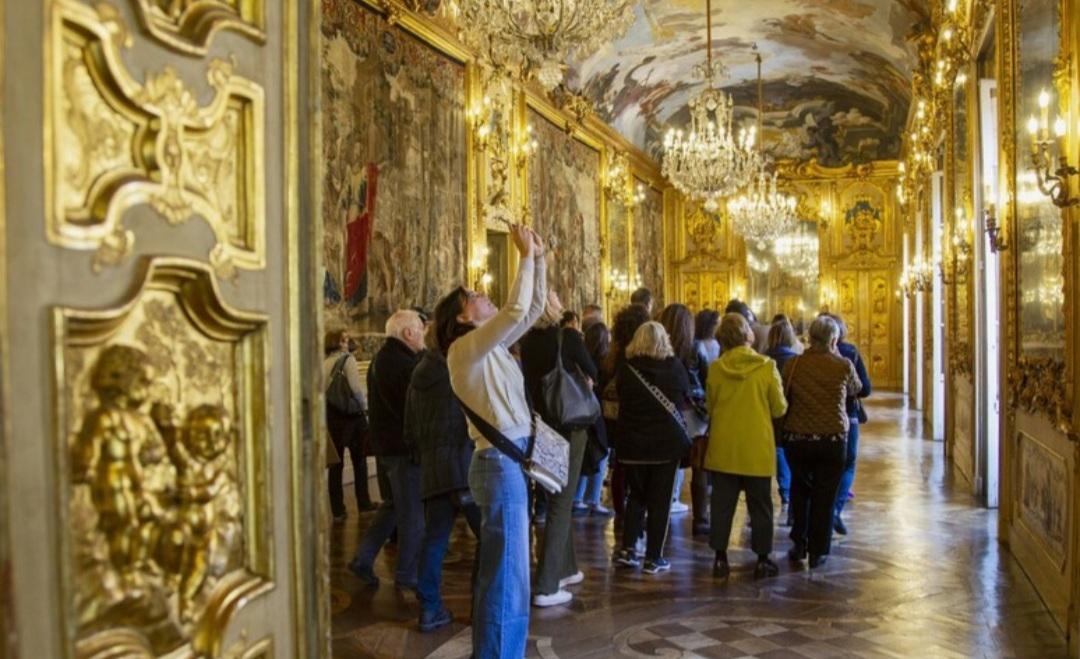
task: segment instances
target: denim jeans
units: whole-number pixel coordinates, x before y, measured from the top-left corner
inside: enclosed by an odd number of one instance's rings
[[[574,499],[575,504],[583,504],[596,506],[600,504],[602,495],[603,483],[607,474],[608,458],[606,455],[599,464],[598,469],[596,474],[589,476],[582,475],[579,479],[577,490]]]
[[[777,482],[778,492],[782,502],[790,502],[791,480],[792,476],[790,467],[783,447],[777,445],[776,450],[777,474]]]
[[[841,476],[833,512],[836,516],[840,515],[847,501],[855,476],[860,431],[857,419],[851,419],[848,435],[844,470]]]
[[[379,471],[388,483],[392,498],[381,503],[370,525],[362,538],[357,552],[352,562],[359,567],[370,568],[379,552],[396,528],[398,533],[398,550],[395,582],[405,585],[415,585],[417,580],[418,561],[424,526],[422,503],[420,499],[420,466],[412,463],[408,456],[385,456],[376,458]]]
[[[585,429],[567,432],[570,446],[568,484],[563,490],[556,494],[549,494],[547,516],[543,537],[538,549],[536,576],[536,593],[548,596],[559,591],[559,581],[578,572],[572,534],[572,506],[588,436]]]
[[[448,549],[450,537],[458,512],[462,512],[475,537],[480,538],[480,511],[474,502],[462,504],[458,493],[446,493],[429,498],[424,501],[425,527],[420,559],[418,585],[418,592],[422,610],[434,614],[444,608],[440,592],[443,562]]]
[[[527,480],[521,466],[495,448],[485,448],[474,453],[470,467],[469,484],[481,513],[481,531],[476,582],[473,592],[472,623],[473,657],[480,659],[519,658],[525,655],[530,614],[529,531]],[[522,438],[516,442],[523,450],[528,439]]]

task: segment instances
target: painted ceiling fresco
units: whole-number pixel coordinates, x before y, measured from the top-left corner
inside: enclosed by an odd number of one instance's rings
[[[757,88],[753,47],[756,43],[763,57],[765,110],[764,127],[767,148],[775,157],[817,161],[826,166],[898,157],[900,140],[910,102],[910,74],[917,60],[913,35],[927,16],[922,0],[714,0],[713,5],[713,54],[727,69],[716,83],[732,95],[736,105],[736,123],[756,121]],[[688,102],[705,83],[693,70],[706,59],[705,0],[643,0],[636,9],[638,18],[626,36],[570,70],[569,85],[584,92],[594,103],[598,115],[632,141],[659,159],[663,135],[669,127],[681,128],[689,124]]]

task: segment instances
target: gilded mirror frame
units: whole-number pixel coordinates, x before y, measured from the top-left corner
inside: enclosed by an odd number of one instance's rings
[[[1015,414],[1019,410],[1048,419],[1058,431],[1075,438],[1074,414],[1075,334],[1074,246],[1075,230],[1068,214],[1062,213],[1062,314],[1064,321],[1064,350],[1061,358],[1025,354],[1022,344],[1020,267],[1018,213],[1018,177],[1021,159],[1029,157],[1029,138],[1020,136],[1024,118],[1020,116],[1020,0],[1001,0],[997,45],[1001,77],[999,103],[999,129],[1001,137],[1001,154],[1000,187],[1005,197],[999,211],[1008,237],[1004,262],[1005,334],[1009,425],[1015,427]],[[1058,50],[1047,86],[1053,85],[1061,108],[1069,111],[1068,99],[1074,98],[1076,52],[1072,51],[1069,36],[1076,28],[1072,0],[1056,0],[1058,16]],[[1067,152],[1075,152],[1077,136],[1071,126],[1072,134],[1066,137]]]

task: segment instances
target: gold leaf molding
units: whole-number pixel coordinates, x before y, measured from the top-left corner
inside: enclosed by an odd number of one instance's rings
[[[134,206],[148,204],[171,225],[182,224],[195,215],[205,219],[217,241],[209,256],[219,276],[232,277],[236,267],[255,269],[265,266],[263,90],[260,86],[234,74],[232,60],[211,60],[205,79],[215,94],[209,105],[199,106],[195,94],[171,67],[147,74],[143,84],[133,79],[121,61],[120,48],[131,45],[129,33],[113,6],[103,3],[96,10],[69,0],[59,0],[53,5],[46,61],[47,83],[46,159],[47,237],[55,244],[74,249],[94,249],[93,270],[122,262],[132,252],[136,236],[122,224],[123,213]]]
[[[222,30],[229,30],[243,35],[259,43],[265,42],[265,0],[137,0],[137,5],[142,22],[149,32],[163,42],[181,52],[204,56],[215,33]]]

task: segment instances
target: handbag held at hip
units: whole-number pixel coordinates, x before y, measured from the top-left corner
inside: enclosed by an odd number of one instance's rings
[[[541,393],[544,416],[560,428],[585,428],[593,425],[601,414],[600,404],[588,382],[575,367],[575,373],[564,368],[562,355],[563,335],[564,330],[559,328],[558,335],[555,367],[541,378]]]
[[[548,425],[529,407],[532,420],[532,433],[524,452],[507,437],[462,402],[461,406],[472,423],[494,447],[522,466],[524,473],[551,494],[557,494],[568,485],[569,475],[570,446],[568,441]]]

